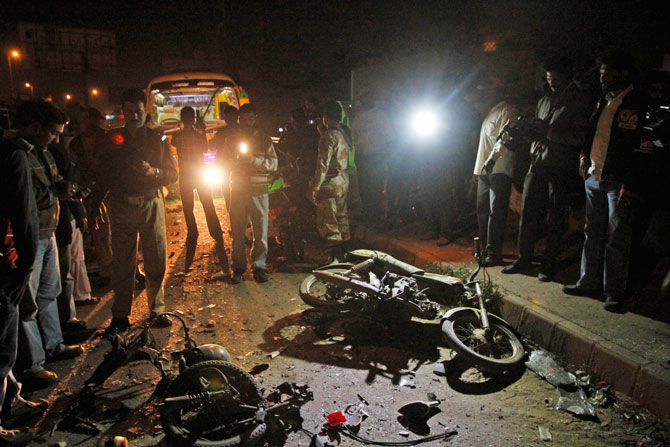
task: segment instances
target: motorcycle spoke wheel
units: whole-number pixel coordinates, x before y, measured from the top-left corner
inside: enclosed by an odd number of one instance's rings
[[[500,373],[514,369],[521,365],[524,359],[525,352],[522,344],[513,331],[504,320],[492,314],[488,314],[490,327],[487,331],[482,326],[478,313],[471,309],[465,309],[452,315],[443,322],[442,330],[450,345],[457,353],[483,370],[495,373]]]
[[[302,281],[299,291],[301,299],[307,304],[315,307],[337,309],[350,309],[354,303],[358,299],[354,292],[350,289],[346,289],[340,286],[323,281],[310,274]],[[349,269],[340,264],[327,269],[334,273],[345,273]]]
[[[252,377],[242,369],[228,362],[217,360],[198,363],[184,370],[174,381],[167,390],[164,397],[177,397],[190,396],[187,400],[163,403],[160,413],[162,426],[169,440],[177,445],[187,445],[221,447],[240,445],[257,439],[264,434],[266,427],[263,418],[256,418],[256,410],[263,411],[267,408],[267,404],[258,385]],[[217,393],[209,397],[204,396],[204,392]]]

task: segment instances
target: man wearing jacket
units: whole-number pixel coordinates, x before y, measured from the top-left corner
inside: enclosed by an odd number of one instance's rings
[[[19,361],[21,365],[20,378],[26,387],[43,388],[52,384],[57,380],[57,375],[45,369],[44,365],[47,359],[52,360],[70,359],[83,353],[81,346],[65,346],[63,339],[57,305],[57,297],[61,291],[58,251],[54,234],[57,224],[59,209],[59,199],[70,200],[74,191],[72,184],[63,181],[56,167],[55,161],[47,148],[51,143],[57,143],[67,121],[67,116],[49,101],[24,101],[17,109],[16,124],[19,129],[11,139],[13,144],[25,152],[27,156],[39,220],[38,244],[31,278],[28,284],[28,292],[20,302],[21,334],[21,345]]]
[[[112,307],[112,320],[106,332],[111,335],[126,330],[130,325],[128,318],[131,312],[135,286],[138,234],[141,243],[146,277],[146,291],[150,317],[158,327],[170,326],[169,318],[156,318],[164,309],[163,281],[166,269],[166,244],[165,207],[162,188],[176,181],[178,176],[175,162],[167,138],[146,127],[145,94],[139,89],[130,89],[123,93],[122,102],[126,124],[124,128],[110,132],[107,136],[107,146],[100,164],[98,196],[95,207],[108,195],[109,212],[111,223],[112,249],[113,254],[112,287],[114,291],[114,301]]]
[[[605,309],[613,311],[619,310],[626,297],[632,232],[634,216],[650,173],[649,166],[651,151],[641,132],[646,108],[646,96],[634,88],[630,81],[630,74],[633,68],[632,57],[616,50],[602,57],[600,64],[600,83],[604,96],[599,102],[591,120],[596,126],[591,147],[581,156],[580,171],[585,178],[586,208],[585,240],[582,253],[580,277],[576,284],[563,286],[564,292],[573,295],[598,295],[604,292],[606,298]]]
[[[506,222],[511,190],[515,154],[504,146],[502,139],[497,139],[503,128],[511,121],[515,120],[517,115],[516,107],[509,100],[503,100],[493,107],[483,121],[481,129],[479,146],[474,170],[474,174],[477,178],[477,215],[480,239],[486,250],[486,256],[483,262],[487,265],[496,265],[502,261],[502,253]]]
[[[12,369],[16,360],[19,323],[18,305],[26,291],[37,252],[39,240],[39,220],[26,153],[17,145],[14,139],[0,140],[0,189],[3,193],[0,197],[0,445],[20,445],[30,441],[33,437],[33,433],[26,429],[12,430],[12,418],[41,415],[47,407],[44,403],[35,403],[24,400],[20,395],[20,385],[13,376]]]
[[[271,139],[256,128],[256,110],[251,104],[244,104],[239,111],[239,127],[238,131],[226,137],[223,154],[223,162],[231,173],[231,181],[230,219],[232,234],[233,285],[241,282],[247,265],[246,255],[245,232],[250,218],[253,231],[253,247],[251,251],[251,262],[254,279],[258,282],[265,282],[269,279],[266,269],[266,261],[268,250],[267,238],[269,211],[268,182],[269,174],[277,170],[278,161]]]
[[[349,185],[349,178],[347,172],[349,153],[351,145],[351,139],[347,132],[341,128],[340,122],[342,110],[337,102],[332,101],[325,104],[323,110],[323,122],[327,129],[321,136],[318,146],[318,155],[315,172],[309,186],[308,199],[316,205],[316,216],[317,226],[320,236],[326,241],[326,245],[330,248],[333,259],[342,259],[343,252],[342,244],[350,240],[349,221],[347,211],[347,200]]]
[[[559,58],[554,58],[545,63],[548,93],[539,100],[536,111],[535,136],[530,150],[531,158],[531,166],[525,179],[522,203],[522,214],[519,229],[518,245],[519,257],[514,263],[504,268],[503,273],[518,273],[531,269],[535,245],[540,228],[548,212],[546,248],[538,277],[540,281],[551,281],[555,272],[555,263],[559,250],[562,237],[567,227],[568,211],[568,186],[570,178],[578,167],[579,154],[588,142],[589,134],[588,118],[590,114],[588,100],[570,81],[571,72],[569,61]]]

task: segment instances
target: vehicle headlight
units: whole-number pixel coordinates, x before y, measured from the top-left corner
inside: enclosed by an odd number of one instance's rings
[[[208,184],[214,185],[222,182],[222,174],[220,170],[214,167],[207,167],[204,174],[206,180]]]

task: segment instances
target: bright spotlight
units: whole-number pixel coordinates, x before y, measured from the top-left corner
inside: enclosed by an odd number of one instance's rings
[[[245,153],[247,152],[247,144],[245,143],[241,143],[240,146],[240,153],[244,154]]]
[[[416,113],[413,118],[412,123],[413,130],[421,137],[429,137],[435,134],[438,128],[439,123],[438,118],[434,112],[427,110],[423,110]]]
[[[215,185],[221,183],[222,179],[222,175],[220,170],[216,168],[212,167],[208,167],[205,171],[205,178],[207,182],[211,185]]]

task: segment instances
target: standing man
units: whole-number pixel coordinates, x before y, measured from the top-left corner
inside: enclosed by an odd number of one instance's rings
[[[484,264],[488,266],[496,265],[502,262],[502,254],[512,181],[515,154],[504,146],[502,139],[497,139],[502,130],[508,123],[516,118],[518,112],[515,105],[509,100],[503,100],[493,107],[483,121],[480,134],[480,139],[474,171],[477,181],[477,203],[476,207],[480,239],[486,249]]]
[[[342,109],[337,102],[332,101],[325,104],[323,108],[323,123],[327,129],[321,136],[318,147],[317,166],[310,186],[308,199],[316,205],[316,217],[319,234],[326,242],[326,246],[330,248],[333,259],[342,258],[343,252],[342,245],[350,240],[349,222],[347,212],[347,198],[349,183],[349,178],[347,173],[349,153],[351,146],[350,139],[340,123]]]
[[[237,108],[228,104],[223,111],[226,127],[219,129],[209,143],[210,150],[216,151],[216,157],[217,163],[223,167],[222,180],[222,189],[227,211],[230,212],[230,172],[224,166],[226,157],[225,154],[225,141],[227,137],[238,133],[238,118],[239,112]]]
[[[213,201],[210,186],[203,181],[204,160],[203,154],[207,152],[207,140],[205,135],[194,128],[195,120],[195,112],[193,108],[188,106],[181,109],[181,118],[183,125],[183,129],[175,133],[172,138],[172,145],[176,147],[179,167],[179,184],[183,210],[187,228],[186,251],[186,268],[191,264],[197,243],[198,233],[197,225],[194,214],[194,190],[197,190],[198,196],[203,206],[210,235],[215,240],[217,252],[225,252],[222,232]]]
[[[546,247],[538,277],[540,281],[547,282],[552,280],[562,237],[567,228],[569,207],[568,194],[568,184],[578,165],[579,154],[588,143],[589,133],[588,119],[589,115],[589,104],[587,98],[570,82],[571,74],[571,63],[563,58],[553,58],[545,63],[547,92],[538,102],[535,116],[536,118],[533,142],[530,149],[531,165],[525,179],[522,201],[522,213],[520,222],[518,243],[519,257],[514,263],[504,268],[502,272],[507,274],[523,272],[531,268],[535,245],[539,235],[539,231],[548,213]]]
[[[268,185],[269,174],[277,170],[278,161],[271,139],[256,128],[257,114],[252,104],[244,104],[239,111],[239,131],[225,139],[224,162],[231,173],[230,219],[233,241],[232,255],[233,271],[232,283],[237,284],[241,282],[247,265],[246,254],[245,233],[249,219],[251,219],[253,234],[253,247],[251,251],[251,261],[254,280],[265,283],[269,279],[266,269],[266,261],[268,250],[267,236],[269,208]]]
[[[600,63],[600,82],[604,97],[599,101],[592,119],[596,124],[595,134],[589,151],[584,154],[580,162],[580,171],[585,178],[586,208],[585,240],[582,253],[580,277],[576,284],[562,287],[566,294],[583,296],[604,293],[606,298],[605,309],[612,311],[619,310],[627,297],[631,239],[634,221],[649,175],[655,171],[649,168],[650,153],[644,147],[652,142],[643,140],[642,131],[647,102],[644,92],[634,89],[629,77],[633,68],[632,57],[618,50],[602,56]]]
[[[368,92],[361,97],[362,110],[356,114],[352,122],[353,139],[356,145],[356,165],[358,169],[359,188],[363,209],[363,215],[367,220],[377,222],[382,214],[382,205],[384,185],[390,150],[390,145],[393,138],[393,130],[391,124],[382,108],[378,106],[372,92]]]
[[[114,293],[114,301],[112,307],[112,320],[106,332],[112,335],[130,328],[129,320],[135,288],[135,274],[137,266],[138,234],[141,243],[146,277],[146,291],[150,317],[158,327],[170,326],[169,318],[156,318],[164,309],[163,283],[166,267],[166,245],[165,206],[161,188],[177,181],[178,176],[175,163],[167,138],[146,127],[145,95],[140,89],[131,89],[124,92],[121,100],[126,124],[124,128],[109,133],[99,175],[101,197],[97,197],[97,205],[108,191],[113,255],[112,286]]]
[[[71,199],[75,189],[69,182],[62,182],[54,160],[48,149],[49,144],[57,143],[67,121],[67,116],[50,102],[40,101],[26,101],[17,108],[16,119],[17,133],[12,139],[12,144],[18,147],[26,153],[31,175],[33,190],[39,218],[39,240],[27,293],[21,301],[20,311],[22,335],[21,344],[21,362],[24,369],[20,374],[23,384],[32,388],[43,388],[52,384],[57,380],[57,374],[43,369],[46,359],[54,360],[71,359],[83,353],[81,346],[64,346],[58,310],[57,298],[61,291],[58,251],[54,234],[57,224],[59,209],[59,197],[65,200]]]
[[[18,306],[26,290],[36,256],[39,240],[39,221],[27,158],[19,139],[13,138],[0,141],[0,189],[3,193],[0,197],[0,415],[5,420],[0,420],[0,445],[22,445],[32,440],[34,434],[26,428],[11,430],[11,417],[39,416],[47,409],[44,403],[35,403],[24,400],[19,393],[21,387],[14,377],[12,371],[16,359],[19,324]]]

